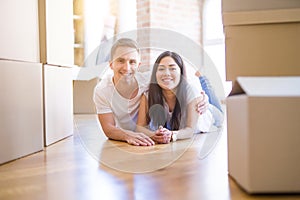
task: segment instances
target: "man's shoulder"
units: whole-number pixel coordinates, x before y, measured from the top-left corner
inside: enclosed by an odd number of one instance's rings
[[[111,76],[107,76],[103,78],[101,78],[97,84],[94,89],[94,93],[95,91],[96,93],[101,91],[101,93],[105,93],[105,91],[111,91],[114,86],[112,82],[112,78]]]

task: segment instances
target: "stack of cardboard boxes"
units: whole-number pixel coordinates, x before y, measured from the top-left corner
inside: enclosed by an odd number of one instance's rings
[[[58,0],[38,0],[39,7],[38,12],[39,23],[40,61],[43,65],[44,72],[43,76],[44,84],[44,122],[45,126],[44,141],[45,146],[52,144],[64,138],[73,134],[73,72],[72,68],[74,64],[74,38],[73,15],[73,0],[66,0],[62,1]]]
[[[1,76],[0,87],[1,96],[0,107],[1,114],[0,121],[0,164],[43,150],[43,147],[73,134],[72,78],[73,52],[73,0],[62,1],[58,0],[29,0],[25,1],[13,0],[2,0],[0,8],[0,23],[1,27],[0,36],[0,78]]]
[[[269,0],[262,2],[258,0],[241,2],[236,0],[227,0],[222,2],[222,10],[226,50],[226,74],[227,80],[233,81],[233,88],[227,100],[228,164],[229,175],[244,189],[250,193],[265,193],[300,192],[300,122],[300,6],[300,2],[292,0],[284,1]]]

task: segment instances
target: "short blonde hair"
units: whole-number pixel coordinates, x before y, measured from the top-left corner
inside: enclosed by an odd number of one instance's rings
[[[140,52],[137,42],[129,38],[120,38],[122,39],[118,39],[113,45],[111,49],[110,60],[112,60],[115,53],[117,49],[117,48],[122,47],[129,47],[135,49],[138,53],[139,55],[140,53]]]

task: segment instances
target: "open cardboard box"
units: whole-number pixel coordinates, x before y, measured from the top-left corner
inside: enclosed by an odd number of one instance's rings
[[[96,109],[93,100],[93,95],[94,89],[97,84],[99,81],[98,77],[90,80],[74,80],[74,92],[73,96],[74,100],[74,114],[96,114]]]
[[[238,77],[227,100],[228,154],[228,165],[229,175],[244,189],[250,193],[289,193],[300,192],[300,90],[300,76],[296,77]]]

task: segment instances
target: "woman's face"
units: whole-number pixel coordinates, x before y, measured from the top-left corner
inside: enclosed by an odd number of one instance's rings
[[[162,59],[159,64],[156,72],[156,76],[157,82],[160,87],[164,89],[171,90],[175,89],[178,85],[180,81],[181,75],[181,70],[173,58],[169,56],[167,56]]]

